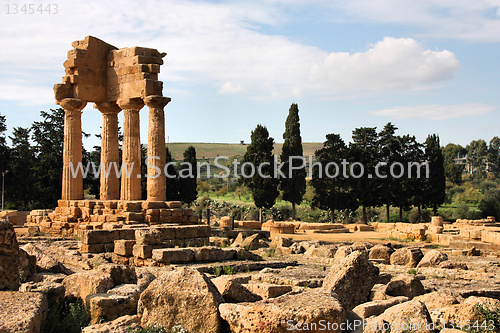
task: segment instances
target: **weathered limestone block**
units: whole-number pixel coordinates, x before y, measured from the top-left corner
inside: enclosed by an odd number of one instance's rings
[[[212,281],[226,302],[230,303],[251,302],[255,302],[261,300],[262,298],[245,287],[236,279],[228,278],[224,276],[217,277],[219,278],[212,279]]]
[[[345,312],[338,300],[331,295],[330,292],[324,289],[314,289],[293,295],[284,295],[273,299],[251,303],[240,303],[236,304],[226,303],[220,305],[219,308],[222,318],[229,323],[231,332],[238,333],[285,333],[295,329],[296,325],[299,325],[297,330],[313,332],[341,332],[340,326],[345,320]],[[321,322],[325,325],[322,330]],[[316,328],[311,329],[313,324]],[[290,324],[294,325],[292,329]]]
[[[133,254],[133,247],[136,243],[135,240],[115,240],[114,243],[114,253],[115,253],[122,256],[132,256]]]
[[[211,230],[210,226],[204,225],[195,225],[191,226],[187,225],[189,226],[179,226],[175,228],[176,232],[176,239],[202,238],[207,238],[211,236]]]
[[[151,258],[152,256],[153,246],[151,245],[143,245],[135,244],[133,247],[133,256],[137,258],[144,259]]]
[[[81,240],[82,244],[98,244],[113,243],[115,239],[115,232],[110,230],[85,230],[87,231],[82,231],[81,236]]]
[[[154,245],[161,244],[162,240],[162,232],[154,228],[149,228],[147,229],[139,229],[135,230],[135,238],[136,244],[141,245]]]
[[[19,278],[19,246],[13,226],[8,222],[0,222],[0,290],[9,290],[14,291],[18,290],[20,281]]]
[[[166,249],[158,249],[152,250],[152,258],[157,261],[164,264],[177,263],[183,263],[193,261],[194,257],[194,253],[192,249],[172,248]]]
[[[101,318],[107,321],[113,320],[125,315],[134,315],[137,311],[137,300],[130,296],[120,295],[109,293],[101,293],[97,294],[93,294],[86,296],[85,303],[91,315],[91,324],[98,324],[101,320]]]
[[[467,298],[460,304],[453,305],[447,308],[444,315],[444,322],[447,328],[453,326],[457,327],[457,323],[463,323],[464,327],[466,322],[471,323],[472,326],[475,321],[480,322],[479,327],[485,319],[478,315],[478,311],[476,310],[478,307],[487,308],[493,313],[497,313],[500,309],[500,300],[484,297],[478,297],[472,296]],[[493,329],[498,330],[498,326]]]
[[[93,270],[87,272],[77,273],[67,276],[62,282],[65,288],[65,297],[70,297],[79,298],[85,301],[86,297],[91,294],[101,293],[105,293],[114,286],[113,280],[110,275],[102,272]]]
[[[383,313],[387,309],[395,305],[400,304],[409,300],[408,297],[402,296],[394,297],[386,300],[380,300],[363,303],[355,307],[352,311],[358,315],[361,319],[365,319],[373,316],[377,316]]]
[[[196,248],[191,248],[194,253],[194,260],[197,261],[219,261],[226,260],[225,257],[224,252],[221,248],[214,246],[206,246],[202,247]]]
[[[388,332],[382,328],[385,327],[389,327],[391,332],[403,332],[408,331],[426,333],[434,333],[435,331],[429,312],[423,303],[413,300],[396,305],[387,309],[384,313],[379,316],[369,319],[366,324],[367,326],[363,332],[366,333],[376,333]]]
[[[397,296],[405,296],[411,299],[417,296],[425,294],[425,289],[419,279],[414,276],[405,274],[401,274],[391,279],[391,281],[387,284],[385,292],[387,295],[396,297]]]
[[[218,333],[221,328],[221,320],[218,309],[220,304],[225,302],[217,289],[207,276],[193,269],[187,268],[183,268],[174,271],[165,273],[152,282],[146,290],[141,294],[138,309],[138,313],[141,318],[141,326],[145,326],[158,323],[166,327],[170,327],[179,324],[190,332]]]
[[[346,310],[350,310],[359,304],[366,302],[372,288],[376,282],[379,274],[379,269],[370,262],[365,252],[355,251],[334,265],[333,265],[323,283],[323,288],[337,294],[338,299]]]
[[[390,259],[390,263],[393,265],[401,265],[409,267],[417,267],[418,264],[423,257],[424,256],[422,252],[419,248],[412,248],[407,247],[401,248],[396,250],[395,252],[391,254]]]
[[[142,206],[143,202],[141,201],[120,201],[118,204],[118,209],[124,212],[141,212],[142,210]]]
[[[41,329],[48,312],[48,305],[46,296],[44,294],[36,292],[26,292],[4,291],[0,293],[0,332],[28,332],[39,333]]]
[[[386,264],[390,263],[390,258],[391,254],[395,251],[392,248],[381,244],[377,244],[370,250],[369,255],[369,259],[384,259]]]
[[[140,318],[136,315],[130,316],[132,315],[126,315],[128,316],[123,316],[116,319],[112,321],[100,324],[92,325],[82,329],[82,333],[105,333],[126,332],[127,330],[133,332],[140,329]]]
[[[98,266],[96,270],[104,273],[105,275],[109,275],[113,281],[114,286],[115,285],[130,284],[137,283],[137,277],[135,269],[133,266],[113,264],[103,264]]]
[[[182,206],[182,202],[178,201],[170,201],[166,202],[168,207],[171,209],[181,208]]]
[[[27,252],[22,249],[19,249],[19,270],[20,280],[21,282],[25,282],[33,278],[36,273],[36,256],[29,255]]]
[[[259,296],[263,299],[267,299],[274,298],[278,297],[292,291],[292,286],[288,285],[267,284],[265,283],[251,283],[242,285],[253,293]]]
[[[48,303],[49,307],[58,303],[61,304],[64,300],[65,293],[65,289],[62,283],[46,280],[47,281],[35,282],[31,282],[22,284],[19,291],[26,292],[38,292],[44,294],[47,298]]]
[[[418,262],[417,268],[424,267],[433,267],[437,266],[442,262],[447,260],[448,256],[444,253],[440,251],[436,250],[429,250],[424,256],[419,263]]]
[[[290,238],[286,238],[279,236],[275,236],[272,241],[271,243],[271,247],[276,247],[274,248],[283,247],[290,247],[293,243],[293,242]]]

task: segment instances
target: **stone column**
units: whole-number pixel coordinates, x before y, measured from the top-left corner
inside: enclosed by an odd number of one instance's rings
[[[123,120],[123,139],[122,162],[123,171],[121,178],[121,200],[141,200],[141,158],[140,135],[140,122],[139,111],[144,105],[143,101],[138,98],[132,99],[122,99],[117,101],[118,106],[124,111]]]
[[[78,168],[78,164],[82,162],[82,140],[81,117],[81,110],[85,107],[87,102],[76,98],[66,98],[60,101],[61,107],[65,110],[64,129],[63,160],[62,193],[62,200],[83,200],[83,178],[82,174]],[[75,176],[71,171],[71,169],[78,171]]]
[[[165,129],[165,123],[164,108],[171,100],[170,98],[157,95],[145,97],[144,102],[149,108],[148,146],[147,157],[148,155],[147,201],[166,201],[166,175],[164,170],[166,162]]]
[[[116,200],[120,198],[119,185],[119,178],[116,171],[120,167],[119,158],[118,122],[118,114],[121,110],[116,103],[96,103],[95,106],[102,114],[101,152],[101,163],[100,186],[100,200]]]

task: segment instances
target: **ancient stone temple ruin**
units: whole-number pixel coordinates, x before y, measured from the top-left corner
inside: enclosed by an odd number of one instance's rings
[[[65,73],[62,83],[54,85],[56,103],[65,110],[62,194],[55,211],[33,211],[27,221],[32,228],[55,235],[68,236],[75,235],[82,230],[112,230],[124,228],[148,227],[152,225],[169,224],[169,230],[182,225],[197,225],[198,219],[191,209],[183,209],[180,202],[166,202],[166,176],[163,171],[166,161],[164,108],[172,99],[162,96],[162,84],[158,77],[165,53],[161,53],[155,49],[140,47],[117,48],[94,37],[88,35],[84,40],[72,42],[73,49],[68,52],[68,58],[64,63]],[[82,172],[78,172],[76,178],[72,173],[82,161],[82,131],[81,120],[82,110],[91,101],[102,116],[100,200],[84,200]],[[148,146],[147,151],[149,162],[147,184],[147,201],[141,201],[141,164],[139,114],[145,104],[149,109]],[[123,110],[123,142],[122,163],[131,174],[118,178],[113,163],[119,167],[118,114]],[[193,244],[203,243],[208,237],[206,226],[192,227],[187,238],[182,236],[183,241]],[[96,243],[84,245],[81,249],[89,252],[100,251],[113,245],[113,241],[121,238],[114,231],[111,236]],[[169,240],[175,239],[170,231]],[[132,233],[124,239],[133,238]],[[81,240],[93,239],[86,236]],[[159,177],[156,170],[161,170]]]

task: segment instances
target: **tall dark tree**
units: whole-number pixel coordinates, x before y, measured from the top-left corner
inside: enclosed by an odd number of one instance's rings
[[[0,114],[0,173],[4,171],[8,170],[9,154],[9,149],[6,142],[6,138],[5,133],[7,130],[6,122],[6,118],[5,116]]]
[[[414,205],[418,207],[418,218],[420,221],[420,208],[424,200],[425,194],[425,165],[421,166],[425,161],[425,156],[423,146],[416,140],[415,136],[406,135],[398,137],[400,148],[400,154],[395,163],[400,163],[399,168],[393,167],[393,176],[399,181],[399,186],[396,190],[394,205],[399,207],[399,220],[402,221],[402,216],[403,210],[409,210]]]
[[[273,148],[274,144],[274,139],[270,137],[267,128],[259,124],[251,133],[251,142],[248,146],[243,158],[243,163],[250,163],[244,168],[245,175],[250,176],[252,167],[254,172],[252,177],[244,178],[243,182],[251,191],[255,205],[260,209],[259,219],[262,223],[262,208],[270,208],[274,205],[279,193],[278,189],[279,181],[275,175]],[[260,176],[258,171],[260,167]]]
[[[483,177],[485,173],[487,155],[488,153],[488,148],[485,140],[479,139],[481,140],[473,140],[466,148],[468,152],[467,155],[467,161],[471,167],[473,175],[477,178]]]
[[[82,159],[82,163],[84,167],[89,166],[89,171],[86,177],[83,178],[83,187],[90,195],[94,195],[98,200],[100,197],[100,174],[97,178],[93,171],[98,169],[100,164],[100,160],[101,146],[94,146],[92,151],[88,151],[83,147]],[[101,167],[105,167],[103,164]]]
[[[166,184],[166,201],[180,201],[180,195],[179,193],[180,189],[179,176],[176,167],[172,164],[167,165]],[[170,151],[167,146],[166,151],[166,164],[173,162],[173,159]]]
[[[6,122],[6,118],[5,116],[0,114],[0,177],[2,177],[2,173],[6,171],[8,171],[9,165],[9,149],[6,143],[6,138],[5,133],[7,129]],[[7,182],[9,178],[10,177],[5,176]],[[0,179],[1,183],[2,179]],[[8,191],[7,189],[7,193],[8,195]]]
[[[290,202],[292,205],[292,219],[295,220],[296,216],[296,204],[300,204],[305,193],[306,189],[306,176],[305,163],[298,158],[303,158],[303,153],[302,140],[300,132],[299,111],[297,104],[293,103],[290,107],[288,116],[285,125],[285,131],[283,135],[284,142],[282,147],[281,160],[284,164],[282,170],[285,177],[280,178],[280,188],[283,192],[283,199]],[[290,173],[290,166],[294,168]]]
[[[145,162],[146,162],[147,154],[147,148],[145,145],[141,144],[141,193],[141,197],[142,201],[147,199],[147,176],[146,178],[147,172],[147,166]]]
[[[338,134],[328,134],[321,150],[316,150],[315,154],[318,166],[313,167],[313,173],[311,182],[315,193],[311,205],[325,210],[329,210],[331,222],[335,223],[335,210],[343,210],[352,211],[357,209],[359,205],[354,192],[352,191],[350,179],[344,176],[341,165],[343,159],[348,159],[349,153],[349,149]]]
[[[444,168],[444,161],[440,145],[439,135],[433,134],[428,136],[425,143],[425,157],[429,164],[429,177],[426,181],[426,193],[427,195],[426,206],[432,207],[434,215],[437,215],[437,208],[444,203],[446,186]]]
[[[31,188],[34,181],[33,176],[33,169],[35,158],[34,151],[30,143],[30,128],[14,127],[12,136],[8,137],[12,140],[12,146],[10,155],[9,178],[8,176],[7,181],[9,192],[9,200],[17,210],[29,210],[31,206],[30,205],[33,198],[33,193],[27,189]]]
[[[487,159],[489,167],[489,171],[493,173],[496,177],[500,177],[500,139],[497,135],[495,137],[491,139],[489,143]]]
[[[380,206],[382,202],[380,194],[380,180],[375,175],[375,168],[380,160],[380,151],[378,135],[375,127],[364,127],[354,129],[352,134],[353,142],[350,146],[352,163],[358,162],[363,166],[364,172],[362,173],[361,167],[355,166],[350,176],[356,179],[353,182],[356,195],[362,207],[362,219],[363,223],[367,223],[366,207]]]
[[[449,181],[459,184],[462,180],[462,173],[466,164],[459,164],[458,160],[467,157],[467,150],[459,144],[448,143],[442,150],[444,160],[445,176]]]
[[[197,191],[197,163],[196,152],[195,147],[191,146],[186,149],[184,153],[184,158],[179,171],[179,177],[180,188],[179,190],[181,201],[189,205],[197,199],[198,192]]]
[[[400,141],[398,139],[395,135],[397,128],[390,121],[379,134],[380,148],[380,161],[384,163],[379,165],[379,172],[383,178],[380,178],[380,193],[382,202],[386,204],[386,214],[387,222],[390,222],[390,206],[396,201],[396,197],[399,195],[398,191],[400,187],[399,180],[390,175],[390,168],[397,160],[401,153]]]
[[[35,144],[36,165],[33,170],[35,177],[33,188],[36,193],[37,202],[34,208],[40,208],[57,207],[57,201],[61,198],[62,180],[63,154],[64,130],[64,111],[61,107],[57,109],[51,109],[49,112],[41,111],[42,121],[34,122],[31,129],[32,139]]]

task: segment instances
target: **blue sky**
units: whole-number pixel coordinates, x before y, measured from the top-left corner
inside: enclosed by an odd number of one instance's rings
[[[464,145],[475,139],[489,139],[500,134],[500,1],[474,0],[394,0],[308,1],[304,0],[248,1],[93,1],[56,1],[58,13],[6,14],[22,2],[2,0],[1,4],[0,33],[0,113],[6,115],[9,132],[16,126],[26,127],[39,118],[39,111],[55,107],[52,88],[64,75],[63,65],[72,42],[93,35],[119,48],[134,46],[152,47],[167,53],[159,77],[164,83],[164,95],[173,99],[165,109],[169,142],[216,142],[237,143],[241,140],[249,141],[251,131],[260,123],[267,126],[276,142],[282,142],[285,121],[290,103],[299,103],[303,142],[323,142],[327,133],[338,133],[348,142],[355,127],[376,126],[380,129],[391,120],[399,129],[398,134],[414,134],[421,142],[431,133],[439,134],[443,145],[452,142]],[[82,114],[83,130],[94,135],[100,132],[101,114],[89,103]],[[141,142],[147,142],[147,107],[141,111]],[[97,138],[83,139],[87,148],[99,143]]]

